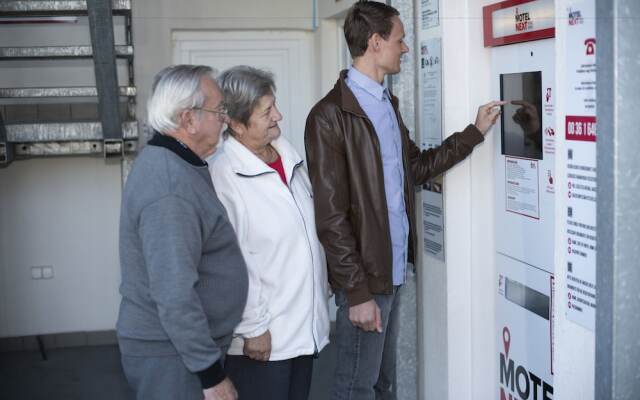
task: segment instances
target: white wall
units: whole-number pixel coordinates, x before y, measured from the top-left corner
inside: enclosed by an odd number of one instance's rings
[[[490,132],[483,143],[477,147],[469,158],[446,173],[444,198],[445,216],[445,264],[429,256],[424,257],[421,287],[423,300],[424,360],[424,372],[420,390],[424,399],[485,399],[493,396],[497,371],[495,356],[495,317],[494,307],[495,281],[493,230],[493,149],[495,132]],[[481,1],[459,1],[440,1],[440,30],[442,37],[443,65],[443,136],[448,136],[474,122],[478,106],[490,100],[490,89],[488,77],[490,72],[490,53],[483,47],[482,36]]]
[[[497,374],[495,344],[495,317],[494,313],[495,279],[493,232],[493,147],[497,130],[493,129],[467,160],[447,174],[445,186],[447,276],[448,376],[448,398],[465,399],[485,399],[493,396]],[[489,83],[490,57],[489,51],[483,47],[481,9],[484,1],[448,1],[441,4],[441,19],[443,34],[443,94],[444,132],[448,134],[474,122],[478,106],[491,100]]]
[[[285,0],[271,1],[249,0],[218,1],[188,0],[177,2],[173,0],[133,1],[133,23],[135,51],[135,67],[138,89],[138,116],[143,121],[147,113],[144,109],[149,92],[152,78],[162,68],[172,63],[173,55],[172,32],[176,30],[261,30],[278,29],[313,30],[313,0]]]
[[[79,159],[46,159],[15,162],[9,168],[0,170],[0,337],[113,329],[117,313],[119,274],[117,235],[120,195],[120,164],[108,164],[101,158],[83,158]],[[54,279],[31,280],[31,266],[51,265],[54,269]]]

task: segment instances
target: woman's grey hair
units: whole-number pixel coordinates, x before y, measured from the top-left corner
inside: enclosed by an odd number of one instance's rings
[[[212,68],[202,65],[175,65],[163,69],[154,78],[151,95],[147,103],[148,121],[149,125],[155,130],[162,133],[167,133],[173,131],[179,127],[179,115],[183,110],[203,107],[207,99],[200,86],[202,78],[207,77],[214,79]]]
[[[240,65],[227,69],[219,75],[218,82],[224,95],[224,104],[229,118],[245,125],[248,124],[251,114],[261,98],[266,95],[274,95],[276,89],[273,74],[269,72],[248,66]],[[225,137],[232,132],[229,127],[225,132]]]

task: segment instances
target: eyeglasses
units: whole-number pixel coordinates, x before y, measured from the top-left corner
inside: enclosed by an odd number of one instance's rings
[[[199,107],[195,107],[193,109],[195,110],[199,110],[216,114],[220,122],[224,122],[228,116],[227,111],[223,106],[220,110],[215,110]]]

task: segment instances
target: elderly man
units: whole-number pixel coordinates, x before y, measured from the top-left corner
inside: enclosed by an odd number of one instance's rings
[[[156,76],[148,106],[148,121],[156,133],[136,159],[128,178],[123,195],[120,226],[120,256],[122,272],[121,301],[117,330],[125,374],[139,399],[237,399],[237,394],[231,381],[226,377],[222,363],[234,329],[241,318],[247,295],[248,280],[246,267],[231,224],[214,190],[205,159],[215,151],[226,115],[222,106],[222,95],[209,67],[180,65],[164,69]]]
[[[416,251],[416,237],[413,188],[442,173],[468,156],[493,124],[499,113],[500,102],[492,102],[480,107],[475,123],[450,136],[436,149],[421,151],[410,139],[398,110],[398,101],[383,84],[385,77],[400,72],[401,56],[409,50],[404,41],[404,29],[397,10],[381,2],[359,0],[349,11],[344,24],[345,37],[353,60],[352,68],[342,72],[335,86],[312,110],[307,119],[305,138],[310,177],[312,181],[318,231],[327,255],[330,281],[335,290],[338,313],[336,321],[338,356],[332,399],[367,400],[393,398],[393,384],[395,372],[395,343],[398,325],[398,291],[404,283],[407,264],[413,262]]]

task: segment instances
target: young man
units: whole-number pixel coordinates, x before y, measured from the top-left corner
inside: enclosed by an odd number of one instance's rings
[[[353,60],[352,68],[342,72],[334,88],[312,109],[306,123],[305,140],[310,176],[313,187],[318,232],[327,254],[330,280],[335,292],[338,309],[336,328],[338,356],[332,399],[368,400],[393,398],[392,384],[395,373],[395,343],[397,335],[398,290],[404,282],[407,263],[413,263],[416,250],[413,188],[442,173],[466,157],[483,138],[498,116],[500,102],[491,102],[479,108],[476,123],[447,138],[439,148],[422,151],[411,141],[398,110],[398,100],[382,85],[386,76],[400,72],[401,56],[409,50],[404,41],[404,29],[397,10],[383,3],[371,1],[360,1],[350,9],[344,24],[345,37]]]

